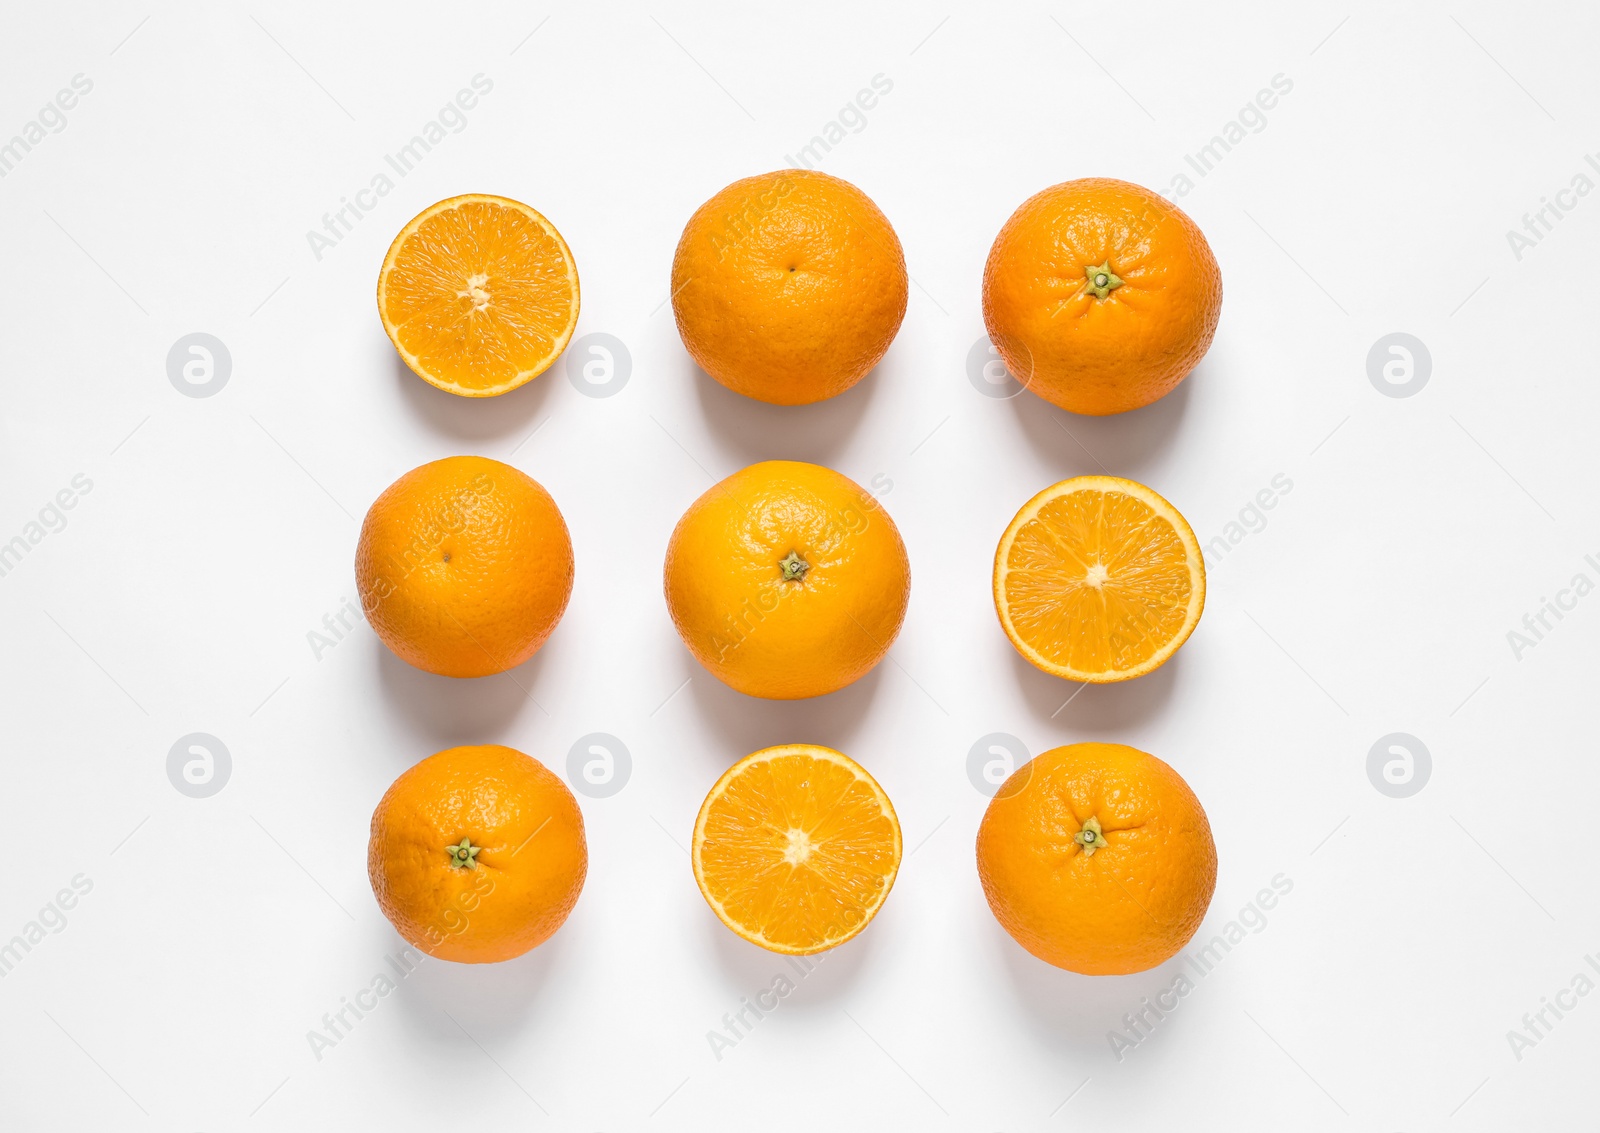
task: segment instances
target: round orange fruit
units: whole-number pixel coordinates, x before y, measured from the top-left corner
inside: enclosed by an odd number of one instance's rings
[[[1152,671],[1167,661],[1194,631],[1205,603],[1205,573],[1201,550],[1189,525],[1171,504],[1143,484],[1117,477],[1087,476],[1065,480],[1038,493],[1019,510],[999,542],[994,563],[993,595],[1000,624],[1019,653],[1038,669],[1073,681],[1103,683],[1127,680]]]
[[[456,456],[421,465],[391,484],[371,506],[361,527],[356,556],[356,584],[369,625],[395,654],[421,670],[453,677],[483,677],[513,668],[534,655],[558,622],[570,597],[574,574],[573,548],[562,515],[547,490],[520,470],[486,457]]]
[[[991,247],[983,278],[983,313],[989,336],[1011,373],[1031,391],[1060,407],[1079,414],[1106,415],[1141,408],[1169,393],[1196,365],[1211,345],[1221,310],[1222,284],[1219,268],[1204,235],[1189,217],[1165,198],[1141,186],[1108,178],[1088,178],[1055,185],[1026,200],[1006,222]]]
[[[506,197],[468,193],[435,203],[410,221],[391,243],[378,279],[377,300],[382,323],[395,348],[412,372],[436,387],[462,396],[488,397],[514,390],[544,372],[564,350],[577,324],[581,291],[573,255],[557,229],[535,209]]]
[[[1030,953],[1052,965],[1085,975],[1119,975],[1145,971],[1170,959],[1190,940],[1204,917],[1215,889],[1217,856],[1208,820],[1196,796],[1177,772],[1156,757],[1121,744],[1080,743],[1049,750],[1017,770],[998,791],[984,815],[977,838],[977,870],[990,907],[1002,927]]]
[[[792,744],[757,751],[740,760],[718,780],[701,806],[693,836],[692,862],[697,883],[712,910],[727,927],[746,940],[780,954],[812,954],[834,947],[858,935],[876,914],[895,882],[903,846],[897,816],[883,788],[857,763],[836,750],[818,745]]]
[[[737,180],[697,209],[684,229],[672,264],[671,295],[679,332],[690,355],[707,374],[737,393],[779,405],[805,404],[831,397],[853,386],[880,361],[897,332],[907,307],[908,279],[900,243],[888,220],[868,196],[846,181],[820,172],[791,169]]]
[[[588,868],[583,818],[570,789],[552,772],[528,755],[501,745],[456,747],[434,754],[403,773],[384,794],[372,817],[368,859],[369,879],[380,908],[403,938],[431,956],[464,963],[496,962],[517,957],[545,941],[564,923],[579,897]]]
[[[699,662],[730,687],[749,695],[773,699],[795,699],[823,695],[847,686],[873,668],[888,651],[900,629],[908,605],[910,578],[908,557],[895,523],[872,495],[838,472],[804,462],[768,461],[750,466],[712,487],[689,507],[671,535],[665,563],[665,591],[669,612],[682,639]]]

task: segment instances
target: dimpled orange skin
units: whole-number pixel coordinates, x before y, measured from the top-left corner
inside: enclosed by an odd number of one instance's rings
[[[524,662],[536,652],[557,624],[570,598],[574,574],[573,550],[565,522],[550,493],[520,470],[483,456],[456,456],[422,465],[398,479],[378,497],[367,513],[359,536],[356,561],[357,587],[368,622],[383,642],[403,660],[430,673],[463,678],[497,674]]]
[[[1219,267],[1199,226],[1172,203],[1144,187],[1108,178],[1088,178],[1055,185],[1026,200],[1004,225],[991,248],[983,276],[983,311],[989,336],[1011,373],[1030,390],[1063,409],[1086,415],[1107,415],[1140,408],[1168,394],[1195,367],[1211,345],[1221,311],[1222,283]],[[1088,270],[1106,265],[1121,282],[1101,298],[1089,290]]]
[[[909,599],[910,571],[905,546],[890,516],[867,491],[834,470],[803,462],[769,461],[750,466],[714,486],[689,507],[672,534],[665,562],[665,591],[669,611],[681,637],[699,662],[730,687],[749,695],[773,699],[795,699],[823,695],[845,687],[873,668],[889,650],[902,624]],[[793,551],[806,566],[798,579],[785,580],[782,563]]]
[[[1004,929],[1033,955],[1057,967],[1087,975],[1131,974],[1156,967],[1176,954],[1199,929],[1215,889],[1217,858],[1209,823],[1199,801],[1181,776],[1158,758],[1123,744],[1082,743],[1050,749],[1016,771],[997,792],[981,823],[977,841],[978,873],[991,909]],[[1100,824],[1102,842],[1090,854],[1074,839],[1092,818]]]
[[[833,397],[854,385],[881,360],[898,330],[907,307],[908,279],[901,245],[888,220],[869,197],[850,183],[820,172],[791,169],[738,180],[720,191],[696,211],[684,229],[672,265],[671,294],[679,332],[690,355],[707,374],[734,391],[773,404],[798,405]]]
[[[431,956],[464,963],[496,962],[517,957],[545,941],[563,924],[576,903],[586,877],[587,852],[582,815],[570,790],[557,776],[533,758],[506,746],[456,747],[431,755],[401,775],[384,795],[372,817],[368,864],[370,881],[380,908],[403,938]],[[447,847],[457,847],[464,837],[476,849],[470,869],[453,867]]]

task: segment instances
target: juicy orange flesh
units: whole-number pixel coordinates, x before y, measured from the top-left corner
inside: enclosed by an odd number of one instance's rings
[[[529,370],[542,370],[551,361],[572,320],[577,296],[568,258],[561,241],[534,218],[508,206],[487,202],[469,202],[444,210],[424,220],[401,247],[386,283],[385,308],[401,346],[433,379],[471,389],[495,389]]]
[[[779,947],[812,948],[854,932],[882,901],[897,866],[896,827],[870,786],[840,765],[805,755],[790,755],[754,763],[727,785],[707,816],[700,850],[702,879],[728,918],[751,934]]]
[[[1184,629],[1192,585],[1184,544],[1170,522],[1134,496],[1118,492],[1078,491],[1050,500],[1018,531],[1007,555],[1004,585],[1012,626],[1023,640],[1050,661],[1083,672],[1120,672],[1143,664]]]

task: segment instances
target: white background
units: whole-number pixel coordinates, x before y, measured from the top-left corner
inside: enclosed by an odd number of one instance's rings
[[[18,534],[80,472],[93,487],[0,584],[2,718],[0,943],[23,931],[76,875],[94,887],[0,982],[0,1125],[8,1130],[595,1129],[1404,1129],[1567,1128],[1589,1111],[1600,1002],[1591,994],[1518,1059],[1506,1037],[1600,952],[1593,841],[1596,596],[1517,658],[1506,636],[1600,552],[1593,495],[1593,258],[1600,194],[1584,198],[1518,261],[1505,234],[1577,174],[1600,139],[1592,7],[1316,3],[921,7],[693,5],[10,5],[0,29],[0,141],[81,73],[94,89],[0,181],[1,541]],[[1207,939],[1280,873],[1294,888],[1142,1044],[1116,1059],[1106,1034],[1185,967],[1093,980],[1035,962],[991,920],[974,872],[973,837],[987,800],[968,779],[968,748],[997,731],[1038,750],[1088,738],[1130,742],[1173,763],[1207,806],[1222,863]],[[979,393],[967,375],[988,243],[1023,198],[1062,179],[1109,174],[1161,188],[1278,73],[1294,88],[1181,202],[1211,239],[1227,291],[1216,345],[1179,391],[1147,410],[1103,421]],[[868,191],[897,227],[914,281],[905,324],[883,365],[847,395],[806,409],[765,406],[725,391],[688,362],[665,304],[671,251],[690,212],[731,179],[780,167],[880,73],[894,88],[819,165]],[[672,524],[713,479],[774,456],[820,461],[877,490],[908,542],[914,579],[909,618],[888,663],[838,695],[789,705],[742,698],[702,672],[676,638],[661,598],[661,559]],[[427,962],[318,1061],[305,1035],[374,977],[401,942],[374,905],[364,870],[368,816],[392,778],[429,752],[462,743],[507,742],[566,774],[569,747],[592,731],[623,741],[634,771],[613,798],[583,798],[592,867],[576,913],[544,948],[498,967]],[[386,484],[418,463],[465,451],[511,461],[550,488],[573,530],[578,576],[570,610],[542,653],[511,675],[462,683],[409,670],[362,627],[317,658],[306,636],[349,599],[358,519]],[[790,740],[830,743],[864,762],[895,800],[908,848],[895,892],[868,931],[835,953],[719,1061],[706,1036],[785,966],[721,928],[697,893],[683,845],[716,774],[751,749]],[[1212,563],[1205,617],[1176,660],[1139,682],[1078,690],[1023,664],[998,629],[988,591],[993,546],[1018,505],[1049,482],[1101,469],[1152,484],[1210,541],[1280,472],[1292,482],[1258,529]],[[560,365],[515,394],[480,403],[433,391],[399,364],[374,313],[375,274],[394,231],[429,202],[461,192],[507,193],[545,212],[574,248],[584,285],[580,328],[625,342],[632,374],[615,397],[584,397]],[[494,86],[453,133],[319,261],[306,237],[478,73]],[[1368,781],[1367,750],[1390,732],[1411,733],[1432,752],[1432,778],[1410,799],[1389,798]],[[1433,374],[1415,397],[1384,397],[1367,377],[1368,348],[1394,330],[1427,343]],[[217,396],[185,397],[167,380],[167,350],[193,330],[225,342],[233,372]],[[212,798],[186,798],[167,779],[168,747],[195,731],[227,744],[233,774]]]

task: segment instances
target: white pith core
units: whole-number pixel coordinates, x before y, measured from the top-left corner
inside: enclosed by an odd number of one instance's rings
[[[812,853],[813,845],[808,834],[803,830],[791,828],[787,833],[788,842],[784,852],[785,860],[792,865],[798,865],[804,863]]]
[[[473,311],[480,311],[487,307],[490,301],[490,293],[484,288],[488,281],[488,276],[484,273],[476,273],[467,279],[467,288],[457,293],[461,297],[471,298],[473,305]]]

